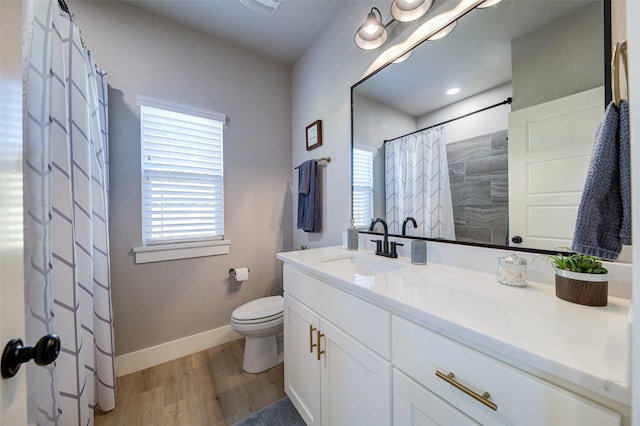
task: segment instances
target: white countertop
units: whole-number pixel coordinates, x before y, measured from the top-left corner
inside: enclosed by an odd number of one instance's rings
[[[528,287],[510,287],[498,283],[495,275],[439,264],[411,265],[407,258],[387,259],[362,250],[354,252],[338,247],[324,248],[281,253],[276,256],[279,260],[318,276],[339,288],[352,293],[410,319],[512,364],[548,379],[556,377],[629,406],[632,394],[628,384],[628,364],[629,344],[627,332],[627,318],[630,305],[629,300],[610,296],[606,307],[592,307],[573,304],[555,297],[555,286],[528,281]],[[322,259],[333,256],[350,255],[385,266],[403,266],[398,269],[383,271],[371,276],[356,274]]]

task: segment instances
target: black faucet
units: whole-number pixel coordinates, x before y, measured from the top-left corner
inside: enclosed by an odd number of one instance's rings
[[[408,222],[411,222],[412,223],[414,228],[417,228],[417,224],[416,220],[412,217],[406,217],[404,221],[402,227],[402,236],[406,236],[406,226]]]
[[[393,242],[391,244],[391,250],[389,250],[388,231],[388,227],[385,221],[381,218],[377,218],[370,223],[369,231],[373,231],[374,228],[377,223],[382,223],[384,232],[383,237],[383,241],[377,240],[371,240],[376,243],[376,253],[374,254],[392,258],[397,258],[397,246],[402,246],[404,245],[399,243]]]
[[[383,237],[383,246],[381,251],[378,243],[377,248],[375,255],[385,255],[389,253],[388,234],[388,227],[384,219],[380,218],[376,218],[374,221],[373,218],[368,231],[373,231],[376,224],[378,223],[382,223],[384,232]]]

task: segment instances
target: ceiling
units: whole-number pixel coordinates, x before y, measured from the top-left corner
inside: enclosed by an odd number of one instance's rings
[[[273,15],[265,16],[251,10],[236,0],[121,0],[132,6],[166,18],[178,23],[207,33],[217,38],[289,65],[293,65],[313,43],[338,14],[349,0],[282,0],[280,5]]]

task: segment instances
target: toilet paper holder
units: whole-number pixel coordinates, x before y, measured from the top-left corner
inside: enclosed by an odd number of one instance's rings
[[[235,279],[236,273],[236,272],[235,268],[230,268],[228,272],[229,274],[229,276],[233,276]],[[251,269],[247,268],[247,271],[250,272],[250,270]]]

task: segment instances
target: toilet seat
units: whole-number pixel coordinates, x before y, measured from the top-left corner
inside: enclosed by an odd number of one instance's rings
[[[282,318],[283,318],[283,312],[278,313],[280,314],[276,314],[268,317],[256,319],[240,319],[236,318],[232,315],[231,321],[234,323],[239,324],[260,324],[278,320]]]
[[[284,320],[284,300],[282,296],[272,296],[251,301],[235,309],[231,315],[230,324],[234,331],[245,337],[245,344],[243,360],[243,370],[250,373],[257,373],[273,367],[283,361],[282,353],[279,349],[278,336],[282,335]]]
[[[232,322],[239,324],[256,324],[269,322],[278,320],[283,317],[284,305],[284,300],[282,296],[271,296],[251,301],[235,309],[232,314],[231,317]]]

